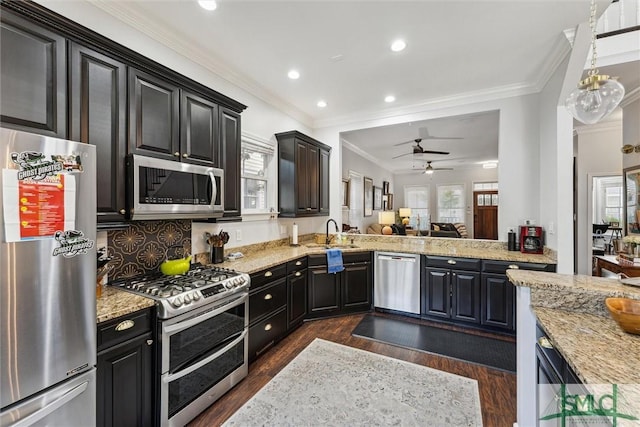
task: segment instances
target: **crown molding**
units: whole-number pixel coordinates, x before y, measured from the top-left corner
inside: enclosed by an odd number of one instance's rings
[[[393,171],[383,166],[383,162],[379,159],[366,152],[360,148],[354,145],[348,141],[340,137],[341,144],[343,149],[346,148],[358,155],[370,161],[375,164],[379,167],[393,174]]]
[[[312,127],[313,121],[309,115],[266,89],[262,85],[242,74],[237,72],[222,61],[219,57],[195,47],[180,35],[164,31],[163,27],[131,7],[136,2],[116,2],[108,0],[93,0],[91,3],[98,8],[122,22],[146,35],[189,60],[199,65],[221,78],[280,110],[308,127]]]
[[[546,56],[546,59],[540,70],[536,75],[537,79],[535,81],[534,86],[537,92],[541,92],[547,84],[557,69],[570,53],[572,48],[572,43],[566,41],[562,36],[558,36],[558,41],[554,46],[553,50]]]
[[[579,135],[583,135],[603,132],[618,131],[622,131],[622,121],[619,117],[618,119],[604,121],[589,125],[583,125],[574,127],[575,134]]]
[[[640,87],[638,87],[633,90],[627,94],[625,96],[621,102],[619,106],[619,107],[624,108],[628,106],[630,104],[640,99]]]

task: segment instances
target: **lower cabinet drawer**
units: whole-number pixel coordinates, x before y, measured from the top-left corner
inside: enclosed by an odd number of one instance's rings
[[[287,315],[286,306],[283,306],[280,310],[269,317],[257,323],[249,328],[248,349],[250,363],[274,345],[279,339],[283,337],[287,330]]]
[[[145,309],[111,320],[97,324],[97,350],[100,351],[152,330],[152,321],[153,313],[152,309]]]
[[[287,304],[287,297],[286,278],[282,278],[272,285],[260,289],[258,292],[250,293],[249,300],[249,323],[251,324],[272,312]]]

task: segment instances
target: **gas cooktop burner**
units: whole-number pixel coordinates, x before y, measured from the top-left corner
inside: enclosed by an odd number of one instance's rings
[[[114,281],[109,284],[127,291],[146,296],[158,301],[158,314],[160,318],[168,318],[248,289],[250,280],[249,275],[228,269],[198,265],[194,265],[191,270],[182,275],[166,276],[159,273],[155,273]]]

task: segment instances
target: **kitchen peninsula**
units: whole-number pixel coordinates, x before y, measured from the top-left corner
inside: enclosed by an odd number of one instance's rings
[[[635,403],[623,410],[640,417],[640,340],[640,336],[623,332],[609,314],[604,302],[607,297],[622,297],[640,300],[640,288],[621,284],[615,279],[588,276],[509,270],[506,275],[516,286],[517,303],[518,387],[518,422],[524,426],[526,420],[538,419],[536,393],[531,392],[537,388],[536,367],[536,323],[543,329],[554,347],[588,390],[595,384],[629,384],[633,389],[627,389],[627,401]],[[619,413],[624,411],[618,408]]]

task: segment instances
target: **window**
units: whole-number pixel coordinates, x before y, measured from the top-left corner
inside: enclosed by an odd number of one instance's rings
[[[593,224],[617,222],[620,223],[623,217],[623,189],[622,176],[609,176],[605,177],[594,177],[593,182]]]
[[[498,182],[482,182],[478,183],[474,183],[473,186],[473,191],[479,191],[494,190],[498,190]]]
[[[429,188],[425,186],[404,186],[404,193],[405,207],[411,208],[411,215],[409,225],[415,229],[428,229],[429,225]]]
[[[437,185],[437,192],[438,214],[438,222],[458,223],[464,223],[464,206],[465,202],[464,185],[457,185]]]
[[[241,182],[242,204],[242,215],[248,214],[267,213],[275,210],[275,188],[275,175],[274,148],[272,143],[243,133],[242,137],[241,158]]]

